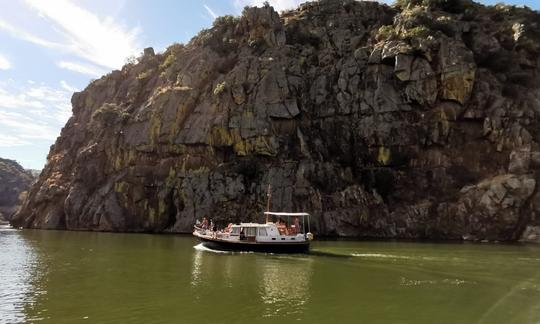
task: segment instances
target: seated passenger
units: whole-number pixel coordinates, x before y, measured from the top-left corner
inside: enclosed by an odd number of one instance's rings
[[[291,225],[289,229],[289,234],[291,235],[295,235],[296,233],[296,229],[295,225]]]
[[[205,217],[203,217],[202,224],[202,228],[206,230],[207,228],[208,230],[208,219]]]
[[[277,225],[278,230],[280,235],[286,235],[287,229],[285,223],[280,220]]]

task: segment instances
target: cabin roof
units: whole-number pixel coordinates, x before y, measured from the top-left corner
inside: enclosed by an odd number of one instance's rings
[[[233,227],[268,227],[276,224],[270,223],[265,224],[257,223],[241,223],[239,224],[233,224]]]
[[[265,212],[263,213],[267,215],[284,216],[309,216],[309,214],[307,213],[298,213],[280,212]]]

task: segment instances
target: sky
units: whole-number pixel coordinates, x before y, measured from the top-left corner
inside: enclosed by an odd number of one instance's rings
[[[144,47],[152,47],[159,53],[172,43],[187,43],[200,29],[210,27],[216,17],[228,14],[239,15],[245,5],[261,5],[263,0],[65,0],[0,0],[0,113],[0,157],[16,160],[26,168],[40,169],[44,166],[49,149],[59,135],[62,128],[71,115],[70,98],[74,92],[83,90],[91,80],[121,67],[129,56],[138,56]],[[270,0],[270,4],[278,10],[292,9],[306,0]],[[507,4],[525,5],[540,11],[540,0],[505,0]],[[481,0],[485,4],[496,4],[499,0]]]

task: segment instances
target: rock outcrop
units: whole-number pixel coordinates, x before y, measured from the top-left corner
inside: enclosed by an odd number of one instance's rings
[[[7,159],[0,158],[0,221],[9,220],[11,216],[17,209],[20,204],[24,199],[34,179],[34,177],[31,172],[26,170],[15,161]]]
[[[98,79],[72,98],[73,114],[49,154],[48,163],[13,223],[27,227],[106,231],[190,232],[196,218],[211,217],[218,223],[262,218],[267,184],[272,184],[274,210],[311,212],[313,229],[317,234],[355,237],[501,240],[535,239],[540,223],[540,195],[537,189],[540,166],[540,14],[529,9],[506,6],[485,7],[469,1],[401,0],[393,7],[374,2],[345,0],[323,0],[302,4],[298,9],[278,14],[269,6],[245,9],[241,17],[221,17],[185,45],[175,44],[159,55],[148,48],[137,62]]]

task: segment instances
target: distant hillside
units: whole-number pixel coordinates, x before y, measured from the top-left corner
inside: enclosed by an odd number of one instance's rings
[[[8,219],[17,208],[21,198],[24,198],[32,183],[34,179],[33,174],[29,171],[26,170],[15,161],[0,158],[0,219],[8,220]]]

